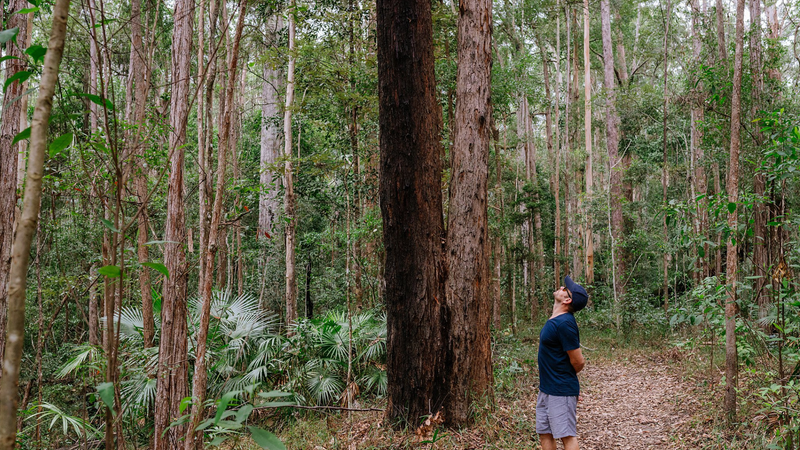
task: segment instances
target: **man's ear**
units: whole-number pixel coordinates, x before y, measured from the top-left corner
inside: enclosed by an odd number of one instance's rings
[[[563,302],[562,300],[562,304],[571,304],[573,300],[568,295],[567,297]]]

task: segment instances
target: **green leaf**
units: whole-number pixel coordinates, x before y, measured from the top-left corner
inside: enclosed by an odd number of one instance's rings
[[[36,44],[32,45],[25,50],[25,53],[32,57],[36,61],[42,62],[47,51],[47,47],[40,45]]]
[[[48,149],[50,157],[53,158],[59,154],[71,144],[73,140],[73,133],[69,132],[62,135],[53,140]]]
[[[142,266],[148,267],[157,271],[162,274],[167,278],[169,278],[169,272],[165,265],[160,263],[146,262],[141,264],[143,265]]]
[[[15,12],[14,14],[27,14],[33,12],[33,13],[38,12],[40,8],[38,7],[34,7],[30,8],[26,8]]]
[[[79,97],[85,97],[94,103],[102,107],[104,107],[112,111],[114,110],[114,105],[110,100],[106,98],[104,99],[97,95],[92,94],[80,93],[75,95]]]
[[[250,404],[246,404],[240,409],[236,413],[235,420],[237,423],[241,423],[245,421],[249,417],[250,413],[254,410],[254,406]]]
[[[108,229],[113,232],[118,233],[119,231],[113,224],[110,220],[104,219],[100,219],[101,223]]]
[[[219,401],[214,421],[214,424],[217,425],[222,418],[222,416],[226,409],[229,403],[235,396],[239,395],[243,391],[232,391],[224,394]]]
[[[20,84],[24,82],[31,76],[31,72],[27,71],[19,71],[12,75],[11,77],[7,78],[4,84],[3,91],[5,93],[7,89],[13,82],[18,81]]]
[[[112,278],[116,278],[121,276],[121,272],[120,268],[114,265],[107,265],[109,266],[104,266],[98,269],[98,274]]]
[[[114,411],[114,386],[112,382],[105,382],[98,385],[96,389],[101,399],[112,412]]]
[[[29,127],[17,134],[14,138],[12,142],[12,146],[13,145],[20,141],[25,140],[30,138],[31,132],[31,127]]]
[[[1,62],[12,59],[22,59],[20,58],[15,56],[9,55],[5,55],[7,56],[0,57],[0,62]]]
[[[0,31],[0,44],[4,44],[15,39],[19,31],[19,27],[15,27],[7,30]]]
[[[737,205],[735,202],[729,202],[728,205],[728,209],[730,213],[734,213],[736,211]]]
[[[217,447],[223,443],[227,440],[228,436],[218,435],[207,445],[209,445],[213,447]]]
[[[181,400],[181,401],[179,405],[179,414],[183,414],[186,409],[192,402],[192,397],[186,397]]]
[[[274,390],[272,391],[266,392],[262,392],[258,393],[259,396],[263,398],[274,398],[290,396],[293,394],[285,392]]]
[[[252,439],[263,449],[272,450],[286,450],[285,445],[274,434],[255,426],[249,426],[249,431],[250,429]]]

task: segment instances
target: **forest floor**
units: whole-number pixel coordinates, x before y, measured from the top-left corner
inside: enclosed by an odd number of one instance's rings
[[[719,374],[713,387],[709,386],[704,371],[687,369],[700,362],[696,353],[661,347],[615,349],[603,341],[604,350],[595,352],[587,350],[587,367],[581,374],[582,398],[578,405],[578,432],[582,450],[623,450],[662,449],[677,450],[747,448],[735,445],[717,432],[719,420]],[[345,415],[305,415],[285,425],[279,435],[289,449],[332,450],[383,449],[541,449],[535,431],[535,410],[538,380],[535,358],[534,339],[528,338],[517,341],[516,349],[503,351],[496,357],[496,403],[494,408],[478,408],[476,424],[463,430],[437,429],[436,424],[415,430],[398,431],[386,426],[381,412],[352,413],[349,418]],[[384,402],[377,401],[373,406],[382,408]],[[246,445],[237,448],[251,449]]]

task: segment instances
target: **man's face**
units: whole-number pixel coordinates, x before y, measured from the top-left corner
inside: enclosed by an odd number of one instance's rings
[[[561,286],[553,293],[554,299],[557,303],[563,303],[566,301],[571,301],[571,293],[568,289],[563,286]]]

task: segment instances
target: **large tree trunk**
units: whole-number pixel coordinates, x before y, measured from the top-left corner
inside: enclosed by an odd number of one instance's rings
[[[726,189],[728,194],[729,210],[731,205],[735,205],[733,211],[728,213],[728,228],[735,231],[738,223],[739,155],[741,144],[741,95],[743,56],[744,12],[744,0],[737,0],[736,14],[734,70],[732,94],[730,157],[727,175]],[[725,311],[726,365],[725,409],[731,421],[736,416],[736,391],[738,376],[738,359],[736,343],[736,317],[737,313],[736,296],[736,281],[738,269],[737,236],[734,231],[727,241],[727,258],[726,279],[727,297]]]
[[[380,123],[380,202],[385,250],[385,299],[387,314],[388,419],[416,426],[422,416],[436,413],[449,395],[445,376],[449,371],[444,356],[444,327],[450,321],[444,314],[446,268],[442,242],[445,236],[442,212],[440,140],[440,110],[437,105],[432,34],[431,2],[418,0],[377,0],[377,27]]]
[[[560,286],[561,282],[562,262],[564,255],[561,250],[566,247],[562,239],[564,238],[563,233],[561,215],[560,188],[561,160],[561,152],[562,146],[560,126],[560,105],[562,78],[562,74],[560,60],[561,60],[560,19],[561,10],[559,1],[559,5],[556,9],[557,18],[556,37],[556,56],[555,60],[556,70],[555,105],[555,145],[554,186],[555,208],[554,229],[555,233],[554,254],[554,270],[555,286]]]
[[[3,96],[2,115],[0,127],[0,362],[4,354],[7,319],[7,292],[9,280],[9,272],[12,255],[12,243],[15,215],[18,158],[16,146],[12,145],[13,138],[20,132],[21,101],[12,101],[22,95],[24,87],[22,82],[14,81],[7,87]],[[6,67],[6,81],[18,72],[26,70],[27,66],[23,49],[12,40],[6,43],[5,55],[13,57],[5,62]],[[6,28],[19,27],[17,40],[24,40],[27,33],[27,14],[13,14],[8,17]],[[27,0],[10,0],[9,11],[18,11],[28,6]],[[3,371],[0,366],[0,377]]]
[[[623,163],[618,151],[619,141],[619,120],[616,109],[616,88],[611,34],[610,11],[609,0],[601,0],[601,17],[603,52],[604,70],[604,85],[606,92],[606,131],[607,147],[610,169],[609,201],[610,205],[612,244],[615,248],[615,257],[612,262],[614,275],[614,295],[616,307],[616,323],[618,330],[621,325],[620,318],[620,302],[624,293],[623,280],[624,259],[621,253],[621,241],[623,236],[622,191],[622,183]]]
[[[266,62],[263,67],[262,100],[260,171],[260,181],[261,189],[259,205],[259,237],[274,234],[275,221],[279,206],[277,195],[280,178],[273,173],[275,163],[280,157],[282,150],[277,119],[280,113],[280,91],[284,88],[281,71],[270,63]],[[282,16],[276,12],[267,22],[267,35],[273,39],[266,44],[271,47],[277,39],[278,34],[283,27]]]
[[[8,344],[3,359],[4,375],[0,382],[0,450],[11,450],[15,447],[17,426],[16,416],[18,404],[20,366],[24,341],[25,303],[27,276],[32,239],[37,227],[41,201],[43,171],[47,142],[48,125],[59,67],[62,57],[66,32],[66,25],[69,9],[69,0],[57,0],[53,8],[50,38],[44,61],[38,96],[32,122],[27,175],[22,211],[14,241],[8,283]],[[14,123],[18,124],[18,116],[14,116]],[[25,15],[15,15],[23,19]],[[12,182],[16,180],[16,176],[12,176]]]
[[[180,402],[188,395],[187,312],[187,293],[188,271],[183,247],[186,231],[184,204],[184,145],[186,141],[186,129],[189,110],[189,92],[191,77],[191,53],[194,19],[194,0],[177,0],[175,7],[175,21],[171,51],[172,57],[171,75],[172,87],[170,111],[169,158],[170,167],[164,252],[164,262],[171,275],[164,280],[162,299],[162,321],[158,367],[157,391],[154,412],[154,450],[170,450],[181,447],[186,425],[167,428],[175,418],[180,416]]]
[[[195,431],[204,415],[205,408],[203,404],[206,396],[207,378],[206,348],[209,327],[212,298],[212,272],[214,257],[217,250],[220,225],[225,188],[225,182],[229,147],[236,147],[231,138],[231,132],[233,117],[236,113],[236,105],[233,98],[236,85],[238,56],[247,2],[242,0],[240,4],[239,15],[229,62],[228,73],[228,82],[226,92],[226,102],[227,108],[223,115],[222,128],[220,134],[217,169],[217,183],[213,206],[208,248],[205,255],[200,255],[205,261],[205,271],[200,321],[197,337],[196,356],[192,392],[191,426],[187,429],[184,450],[203,449],[202,431]]]
[[[488,163],[491,117],[492,5],[490,0],[464,0],[460,3],[458,25],[458,65],[456,81],[456,104],[448,219],[447,260],[449,274],[446,285],[449,324],[448,349],[450,376],[450,393],[445,402],[446,422],[454,426],[469,423],[471,401],[491,393],[493,382],[491,355],[490,320],[491,316],[488,223]]]

